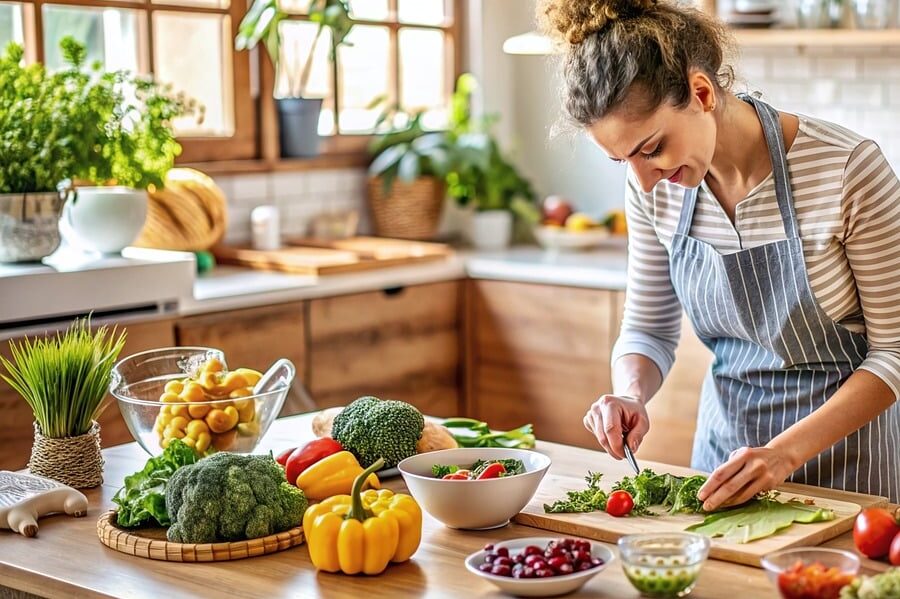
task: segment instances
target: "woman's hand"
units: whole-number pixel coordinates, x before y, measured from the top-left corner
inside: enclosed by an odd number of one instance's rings
[[[630,396],[609,394],[602,396],[593,404],[584,417],[583,421],[585,426],[597,439],[599,443],[608,454],[617,459],[624,459],[623,436],[623,431],[628,430],[627,442],[632,451],[637,451],[643,438],[649,430],[649,418],[643,403],[636,398]]]
[[[760,448],[743,447],[732,452],[728,461],[718,467],[698,492],[698,498],[704,502],[703,509],[709,511],[722,507],[739,505],[754,497],[758,493],[771,490],[786,480],[795,469],[790,462],[790,458],[778,449],[764,447]]]

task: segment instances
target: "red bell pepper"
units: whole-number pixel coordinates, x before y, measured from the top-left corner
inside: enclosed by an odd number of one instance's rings
[[[276,458],[276,462],[284,468],[288,459],[293,452],[297,447],[292,447],[285,450],[279,454]]]
[[[329,437],[324,437],[309,442],[302,446],[297,448],[291,453],[286,462],[285,469],[286,478],[292,484],[296,485],[297,477],[310,466],[328,456],[344,450],[340,443]]]

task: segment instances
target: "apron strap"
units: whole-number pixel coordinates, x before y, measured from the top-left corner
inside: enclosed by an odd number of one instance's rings
[[[753,105],[760,120],[771,159],[775,184],[776,197],[787,239],[795,239],[799,237],[797,227],[795,210],[789,181],[786,154],[784,148],[784,139],[777,111],[768,104],[749,95],[739,94],[739,98]],[[686,188],[683,195],[682,209],[676,231],[677,235],[688,236],[695,210],[699,187],[694,188]]]
[[[798,238],[797,222],[792,194],[790,186],[784,140],[779,117],[777,111],[767,103],[748,95],[747,99],[755,108],[762,125],[772,164],[777,202],[781,214],[786,237],[792,239]]]

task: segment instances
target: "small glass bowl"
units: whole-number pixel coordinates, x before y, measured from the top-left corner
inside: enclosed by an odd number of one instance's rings
[[[288,362],[265,392],[253,395],[205,401],[194,401],[163,403],[160,399],[170,381],[185,379],[210,358],[216,358],[225,366],[225,356],[220,350],[202,347],[176,347],[151,350],[128,356],[116,364],[111,375],[110,392],[117,400],[120,411],[132,435],[145,451],[152,455],[160,454],[165,448],[165,426],[177,417],[185,418],[184,427],[176,427],[191,434],[179,433],[181,439],[194,438],[195,448],[201,454],[212,451],[252,452],[280,411],[290,389],[295,373],[294,367]],[[199,437],[205,431],[209,437]]]
[[[687,533],[648,533],[622,536],[618,542],[624,573],[634,587],[647,597],[683,597],[690,593],[696,583],[699,572],[708,556],[710,545],[709,539],[702,535]]]
[[[767,555],[762,558],[761,564],[765,570],[770,581],[778,588],[778,580],[781,573],[792,567],[799,562],[805,565],[818,563],[828,568],[836,567],[842,572],[855,577],[859,571],[861,563],[859,557],[851,552],[837,549],[813,547],[807,548],[796,548],[779,551]]]

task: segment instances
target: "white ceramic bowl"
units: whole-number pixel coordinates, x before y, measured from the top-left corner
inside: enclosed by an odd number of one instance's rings
[[[612,236],[606,227],[593,228],[582,231],[572,231],[561,227],[545,226],[539,225],[534,228],[534,234],[539,244],[546,249],[569,251],[587,249],[599,246]]]
[[[524,508],[532,498],[551,463],[550,457],[535,451],[499,448],[459,448],[419,454],[401,461],[398,467],[411,494],[429,514],[449,527],[455,528],[481,530],[501,527]],[[432,474],[432,465],[449,465],[468,466],[480,459],[519,459],[525,464],[526,474],[494,479],[465,481],[436,479]]]
[[[605,569],[616,558],[611,550],[606,546],[596,541],[591,541],[591,551],[592,557],[599,558],[605,562],[601,565],[587,570],[566,575],[544,578],[519,579],[494,575],[489,573],[481,572],[478,568],[484,561],[487,551],[483,550],[469,555],[465,561],[466,568],[475,575],[489,581],[503,591],[512,595],[534,597],[546,597],[562,595],[578,590],[590,579]],[[545,546],[558,537],[529,537],[496,543],[495,547],[506,547],[512,555],[529,545]]]

